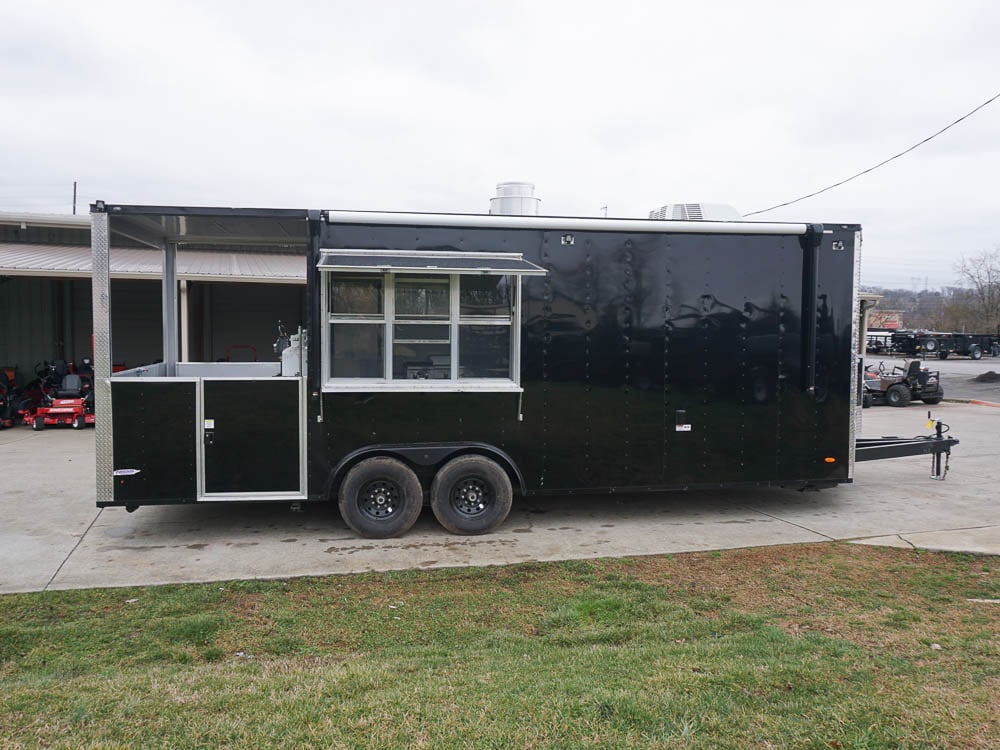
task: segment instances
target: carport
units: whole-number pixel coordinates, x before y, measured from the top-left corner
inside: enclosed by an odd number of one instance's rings
[[[168,297],[174,301],[179,333],[176,354],[180,361],[202,361],[268,359],[278,318],[293,328],[303,320],[305,270],[304,242],[290,237],[276,245],[262,246],[244,242],[232,235],[215,238],[214,250],[191,239],[174,245],[175,292]],[[45,360],[63,359],[73,362],[92,355],[92,302],[90,224],[88,216],[49,215],[0,213],[0,329],[0,367],[17,367],[20,384],[31,378],[34,365]],[[163,296],[162,277],[164,250],[148,227],[132,223],[130,235],[114,232],[110,264],[111,322],[115,332],[114,364],[118,367],[132,367],[157,361],[164,357],[161,320]]]

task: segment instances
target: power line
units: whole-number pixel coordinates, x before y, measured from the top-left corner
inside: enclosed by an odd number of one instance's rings
[[[910,152],[940,135],[985,107],[1000,97],[999,92],[967,113],[938,131],[906,149],[869,168],[824,188],[792,200],[763,209],[744,214],[744,218],[750,216],[767,212],[793,204],[828,191],[873,171],[886,164]]]

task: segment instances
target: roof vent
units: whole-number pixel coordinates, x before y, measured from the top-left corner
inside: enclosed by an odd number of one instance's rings
[[[692,203],[688,204],[667,204],[649,212],[649,218],[656,220],[706,221],[739,221],[743,218],[734,207],[725,204]]]
[[[495,215],[538,215],[540,199],[534,196],[534,184],[526,182],[501,182],[496,185],[497,195],[491,199],[489,213]]]

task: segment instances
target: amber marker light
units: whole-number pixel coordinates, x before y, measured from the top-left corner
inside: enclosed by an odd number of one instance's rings
[[[836,458],[832,457],[827,457],[823,460],[827,463],[831,463],[831,464],[836,462]]]

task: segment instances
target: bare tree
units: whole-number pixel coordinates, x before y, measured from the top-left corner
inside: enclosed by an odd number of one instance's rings
[[[963,255],[960,262],[955,269],[968,285],[970,293],[969,303],[974,314],[974,324],[978,332],[995,332],[1000,324],[1000,247],[990,251],[985,251],[967,258]]]

